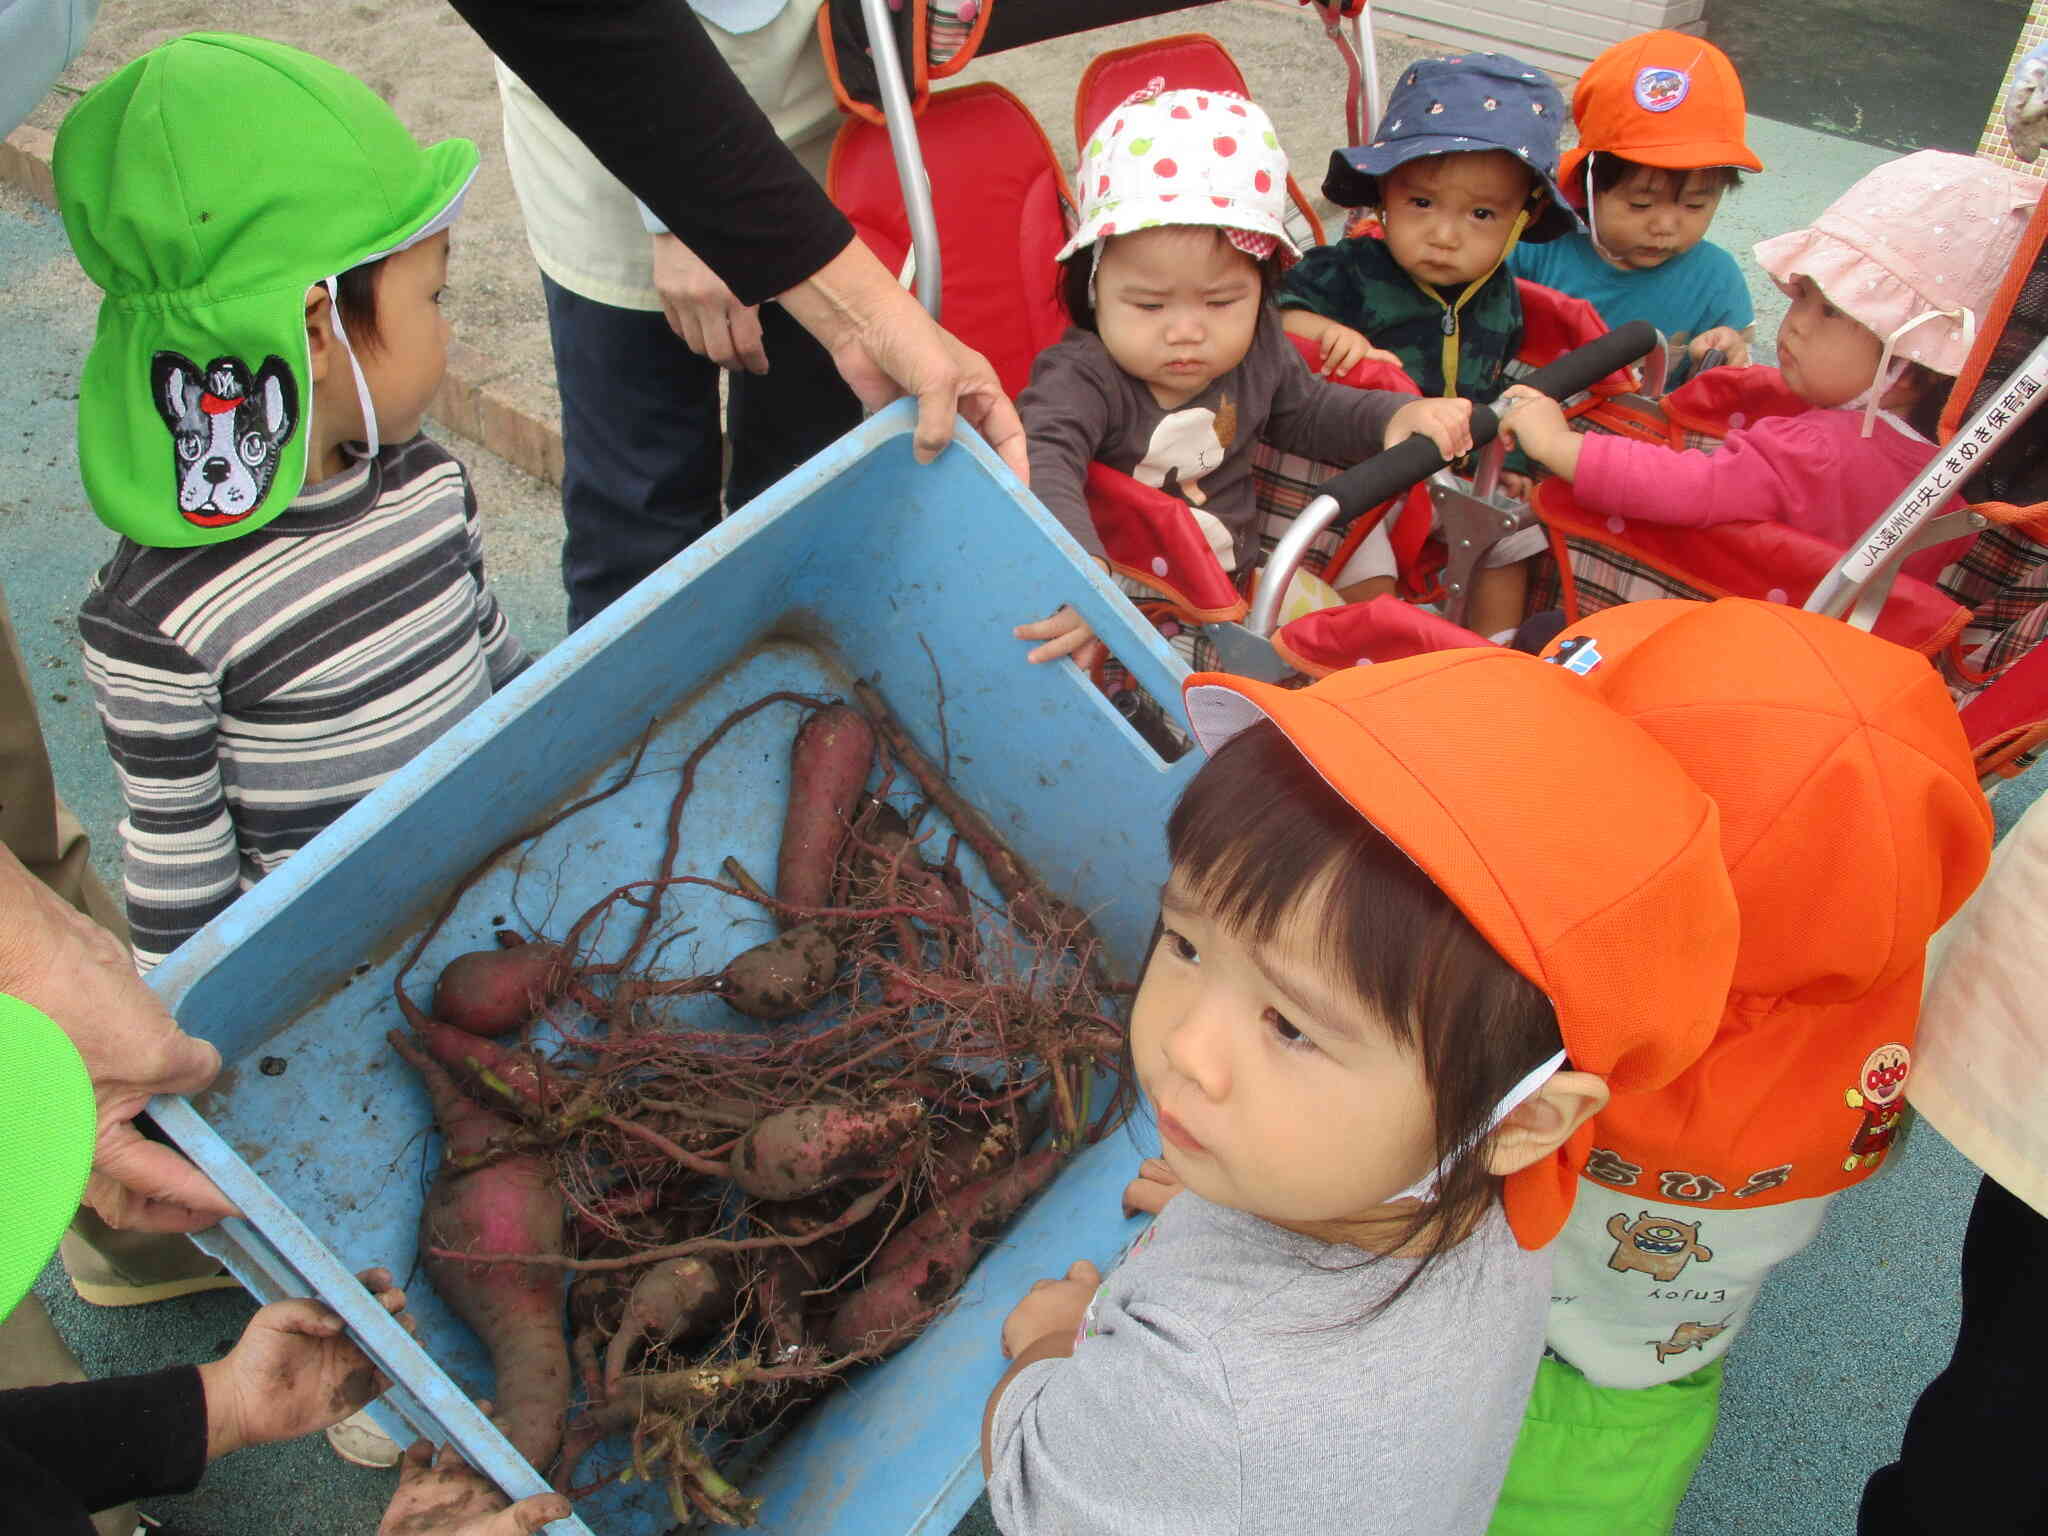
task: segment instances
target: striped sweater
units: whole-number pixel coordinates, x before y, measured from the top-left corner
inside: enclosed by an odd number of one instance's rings
[[[144,547],[125,539],[96,579],[79,617],[86,667],[128,812],[120,826],[127,906],[138,967],[148,969],[529,664],[486,583],[476,502],[464,468],[438,444],[420,435],[307,490],[273,522],[236,540],[187,550]]]

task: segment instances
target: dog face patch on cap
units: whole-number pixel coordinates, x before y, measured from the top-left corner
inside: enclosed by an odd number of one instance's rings
[[[1691,78],[1685,71],[1665,66],[1649,66],[1637,72],[1633,87],[1634,98],[1639,106],[1652,113],[1664,113],[1675,109],[1685,100],[1691,85]]]
[[[203,369],[178,351],[156,351],[151,363],[151,397],[170,434],[178,511],[194,527],[213,529],[237,524],[261,505],[277,472],[282,451],[300,423],[298,390],[289,367],[281,357],[270,354],[253,374],[241,359],[231,356],[214,357]]]

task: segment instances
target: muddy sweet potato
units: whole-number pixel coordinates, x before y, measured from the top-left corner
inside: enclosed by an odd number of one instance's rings
[[[805,922],[735,956],[713,984],[711,991],[740,1013],[764,1020],[780,1020],[798,1015],[818,1003],[838,976],[839,946],[819,923]]]
[[[898,1166],[918,1149],[915,1139],[928,1111],[920,1099],[906,1095],[866,1103],[801,1105],[769,1115],[749,1130],[734,1147],[730,1160],[731,1177],[745,1192],[766,1200],[795,1200],[851,1178],[879,1176]]]
[[[608,1392],[618,1383],[635,1349],[644,1341],[649,1346],[683,1340],[710,1329],[732,1310],[733,1290],[728,1269],[701,1257],[685,1257],[655,1264],[642,1273],[626,1299],[621,1320],[607,1348],[604,1361],[604,1381]]]
[[[543,1111],[558,1108],[568,1085],[548,1073],[537,1055],[513,1049],[429,1018],[416,1025],[414,1033],[427,1055],[462,1081],[475,1083],[484,1096],[508,1103],[523,1102]]]
[[[836,1354],[892,1349],[907,1341],[960,1288],[981,1250],[992,1244],[1016,1212],[1054,1176],[1060,1165],[1059,1153],[1049,1148],[1025,1156],[1006,1172],[962,1187],[897,1232],[876,1255],[869,1268],[870,1279],[835,1311],[826,1338]]]
[[[436,984],[431,1010],[435,1018],[477,1036],[497,1036],[520,1029],[559,995],[569,976],[568,958],[558,944],[527,941],[509,930],[500,930],[498,947],[458,955],[443,969]]]
[[[563,1271],[553,1265],[505,1262],[488,1264],[436,1256],[434,1250],[468,1253],[561,1254],[564,1250],[564,1208],[547,1160],[519,1153],[492,1157],[495,1147],[509,1144],[514,1123],[466,1097],[447,1070],[394,1030],[391,1045],[422,1075],[444,1140],[442,1162],[423,1206],[419,1230],[422,1268],[438,1295],[474,1330],[492,1355],[497,1421],[514,1446],[537,1468],[546,1469],[560,1446],[570,1394],[571,1370],[563,1320]]]
[[[837,857],[873,764],[875,735],[866,718],[857,710],[842,704],[819,709],[803,722],[792,746],[790,791],[778,859],[776,895],[782,902],[801,907],[827,906]],[[802,920],[800,915],[784,915],[780,920],[786,928]]]

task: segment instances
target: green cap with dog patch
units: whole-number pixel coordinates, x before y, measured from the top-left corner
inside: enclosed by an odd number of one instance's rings
[[[262,527],[290,505],[305,483],[311,386],[304,304],[310,287],[434,234],[452,222],[479,162],[474,144],[457,138],[423,148],[375,92],[333,65],[281,44],[232,34],[190,34],[153,49],[90,89],[68,115],[55,142],[54,171],[62,220],[79,263],[105,294],[78,394],[78,452],[87,495],[100,520],[142,545],[179,548],[221,542]]]

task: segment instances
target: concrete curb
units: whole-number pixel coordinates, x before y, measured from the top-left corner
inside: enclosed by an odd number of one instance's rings
[[[499,383],[511,370],[484,352],[457,341],[450,344],[447,373],[428,411],[434,420],[467,437],[529,475],[559,487],[564,470],[560,429]],[[55,136],[44,130],[22,125],[0,141],[0,182],[51,208],[57,207],[51,160]]]

